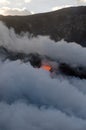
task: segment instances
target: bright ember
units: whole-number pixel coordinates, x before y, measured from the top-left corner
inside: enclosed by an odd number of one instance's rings
[[[48,71],[52,70],[51,69],[51,66],[47,65],[43,65],[42,68]]]

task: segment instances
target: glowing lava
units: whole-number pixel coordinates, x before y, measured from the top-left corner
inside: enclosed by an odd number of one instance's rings
[[[45,70],[50,71],[52,69],[51,66],[47,65],[43,65],[42,68]]]

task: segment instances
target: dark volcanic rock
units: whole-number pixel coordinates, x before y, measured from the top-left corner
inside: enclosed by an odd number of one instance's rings
[[[86,6],[83,6],[79,7],[73,7],[67,8],[52,12],[46,13],[37,14],[33,15],[25,16],[0,16],[0,20],[2,20],[9,28],[12,27],[14,28],[17,33],[26,32],[28,31],[32,36],[43,35],[43,36],[47,35],[51,37],[50,38],[56,41],[63,39],[69,42],[74,42],[72,41],[79,43],[81,45],[86,47]]]
[[[13,52],[9,50],[2,46],[0,48],[0,57],[2,61],[3,62],[8,59],[11,61],[21,60],[22,62],[27,63],[25,62],[30,62],[31,65],[36,68],[40,68],[42,65],[42,63],[43,59],[47,59],[47,61],[51,61],[52,63],[52,60],[46,56],[39,55],[38,53],[32,53],[28,54],[17,52]],[[64,75],[77,77],[82,79],[86,79],[86,67],[82,66],[71,66],[70,64],[62,63],[55,61],[53,62],[56,62],[58,65],[57,69],[55,68],[54,70],[54,65],[53,67],[51,63],[51,67],[50,72],[52,74],[54,71],[54,74],[58,75],[57,71],[58,73],[58,69],[60,73]]]

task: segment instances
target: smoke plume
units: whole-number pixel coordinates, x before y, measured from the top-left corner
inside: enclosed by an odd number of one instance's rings
[[[63,75],[59,75],[55,78],[52,79],[49,74],[50,73],[41,69],[37,69],[32,67],[29,62],[25,64],[20,61],[22,60],[11,61],[10,62],[8,58],[7,60],[3,62],[0,59],[0,129],[3,130],[59,130],[86,130],[86,80],[84,79],[77,78],[73,77],[67,77]],[[81,47],[81,46],[76,43],[67,43],[67,42],[63,40],[56,43],[48,38],[50,37],[45,37],[39,36],[35,38],[28,38],[29,34],[28,33],[19,35],[15,33],[13,29],[9,29],[2,23],[0,23],[0,45],[13,52],[22,52],[26,54],[32,53],[36,53],[36,52],[42,55],[45,55],[56,61],[60,61],[68,63],[73,65],[80,66],[78,65],[85,66],[86,66],[86,48]],[[0,57],[2,57],[1,55],[0,53]]]

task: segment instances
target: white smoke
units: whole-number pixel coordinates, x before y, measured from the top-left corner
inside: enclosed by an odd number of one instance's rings
[[[73,42],[71,43],[67,43],[67,42],[63,40],[56,43],[53,41],[49,39],[49,37],[44,36],[46,37],[39,36],[36,38],[29,39],[28,37],[29,33],[28,35],[27,33],[23,36],[16,35],[13,29],[10,29],[10,30],[4,25],[2,24],[4,23],[0,23],[0,45],[6,47],[11,50],[19,52],[29,53],[34,52],[32,53],[37,52],[43,55],[46,55],[58,61],[59,59],[59,61],[69,63],[69,64],[86,66],[86,48],[84,48],[77,44]]]
[[[68,77],[61,75],[60,74],[57,78],[53,79],[49,76],[49,72],[47,72],[41,69],[36,69],[32,67],[29,63],[25,64],[20,61],[21,60],[14,61],[12,62],[7,60],[4,63],[0,62],[0,130],[29,130],[27,129],[34,130],[86,130],[86,80],[73,77]],[[11,50],[11,51],[29,53],[33,52],[37,52],[43,55],[47,55],[52,58],[56,60],[66,61],[67,63],[81,65],[86,65],[85,56],[86,58],[86,49],[75,43],[68,43],[63,40],[59,42],[55,43],[55,42],[49,39],[49,37],[44,37],[40,36],[36,38],[31,39],[27,39],[29,34],[25,34],[24,36],[20,36],[14,33],[13,28],[9,30],[6,26],[1,23],[0,24],[0,46],[3,46]]]

